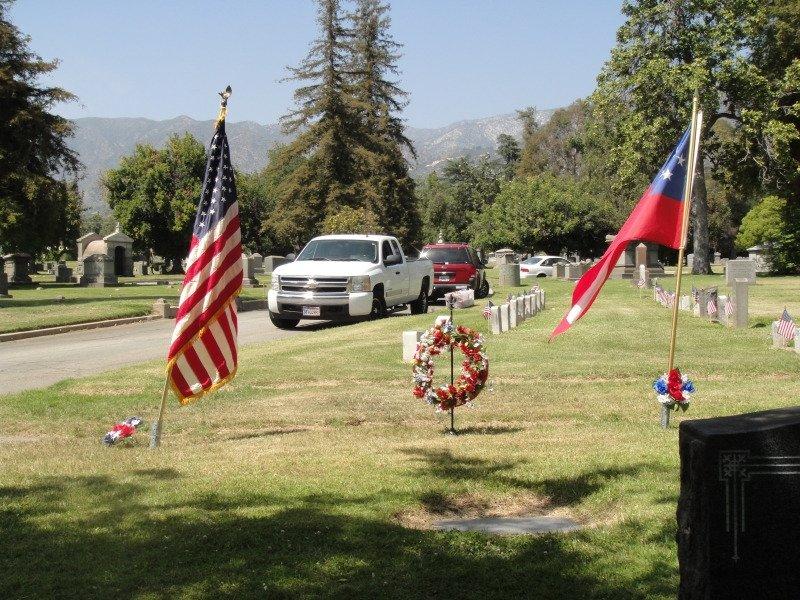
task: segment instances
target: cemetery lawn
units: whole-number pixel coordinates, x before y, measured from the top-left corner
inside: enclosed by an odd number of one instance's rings
[[[115,420],[139,414],[149,422],[156,412],[163,383],[163,364],[157,362],[0,398],[0,597],[251,598],[269,597],[404,598],[674,599],[678,585],[675,512],[679,490],[678,421],[795,405],[800,394],[800,356],[770,349],[769,329],[756,321],[748,330],[727,329],[681,313],[677,363],[696,381],[698,392],[688,414],[674,416],[672,429],[661,431],[651,381],[665,369],[670,313],[626,282],[610,281],[590,313],[574,328],[549,345],[546,337],[567,308],[571,283],[539,279],[547,293],[547,310],[507,334],[487,337],[493,391],[484,391],[473,408],[457,409],[458,437],[442,435],[445,421],[411,395],[410,368],[401,362],[400,332],[428,327],[434,315],[405,316],[308,332],[283,341],[243,348],[238,378],[218,392],[184,409],[170,403],[161,450],[147,451],[147,432],[139,432],[132,447],[103,448],[99,439]],[[523,513],[568,515],[587,526],[579,532],[535,537],[435,532],[424,527],[438,516]],[[756,290],[768,306],[771,286],[800,317],[800,279],[762,280]],[[457,313],[457,322],[486,330],[479,306]],[[444,360],[436,373],[440,382],[445,378]]]
[[[134,281],[147,280],[151,278],[121,278],[121,287],[91,288],[80,287],[75,284],[52,284],[52,276],[34,276],[34,284],[26,286],[9,288],[12,298],[0,298],[0,333],[5,333],[110,319],[139,316],[150,314],[154,300],[161,298],[177,300],[182,276],[158,276],[158,279],[175,280],[175,285],[154,285],[150,286],[134,285]],[[263,298],[267,295],[264,287],[243,289],[243,298]],[[49,281],[35,281],[45,278]]]

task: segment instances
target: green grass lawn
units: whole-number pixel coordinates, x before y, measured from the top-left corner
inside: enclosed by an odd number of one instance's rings
[[[651,381],[665,369],[670,313],[626,282],[610,281],[590,313],[568,333],[549,345],[545,338],[566,310],[571,283],[540,279],[549,296],[547,310],[507,334],[487,337],[493,391],[485,390],[472,409],[457,409],[458,437],[443,435],[444,419],[411,395],[410,368],[401,362],[400,332],[430,326],[434,315],[404,316],[304,333],[287,340],[242,349],[239,376],[222,390],[184,409],[170,403],[161,450],[149,452],[145,431],[133,447],[102,448],[99,439],[114,421],[137,413],[149,421],[156,413],[163,380],[163,363],[155,362],[0,399],[0,597],[216,598],[233,597],[643,599],[675,597],[678,582],[674,514],[679,490],[677,421],[792,405],[800,394],[800,356],[770,349],[769,328],[727,329],[681,313],[677,362],[696,382],[698,392],[688,413],[673,417],[673,429],[661,431]],[[524,512],[570,516],[587,525],[584,530],[563,535],[494,537],[479,533],[433,532],[424,526],[439,515],[517,514]],[[771,289],[800,288],[797,279],[762,280],[757,289],[768,307]],[[485,330],[479,307],[456,313],[458,322]],[[444,360],[437,374],[444,381]]]
[[[71,284],[55,284],[52,276],[36,275],[32,285],[10,288],[11,298],[0,298],[0,333],[4,333],[109,319],[145,315],[151,312],[154,300],[161,298],[177,300],[182,276],[164,276],[120,278],[121,286],[101,288],[86,288]],[[265,288],[244,288],[243,298],[263,298],[266,294]],[[156,279],[173,281],[174,285],[158,285],[148,286],[134,285],[135,281],[151,281]]]

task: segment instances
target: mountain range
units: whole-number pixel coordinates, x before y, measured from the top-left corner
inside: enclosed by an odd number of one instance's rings
[[[188,132],[205,144],[213,129],[214,121],[199,121],[186,116],[180,116],[169,120],[154,120],[142,118],[81,118],[75,120],[75,135],[69,141],[71,148],[76,151],[84,166],[83,177],[80,183],[85,205],[90,212],[106,212],[108,207],[101,191],[100,178],[105,171],[118,165],[120,158],[131,153],[137,144],[149,144],[158,148],[164,145],[169,136]],[[497,147],[496,139],[499,134],[505,133],[521,139],[522,126],[514,113],[483,118],[459,121],[439,128],[423,128],[407,127],[406,134],[413,143],[417,152],[417,159],[410,161],[412,175],[416,177],[425,175],[437,169],[447,160],[463,156],[494,155]],[[263,125],[252,121],[227,123],[227,132],[232,152],[232,160],[235,167],[246,172],[252,172],[265,167],[268,150],[276,144],[290,141],[290,137],[284,134],[278,124]],[[539,118],[543,122],[549,118],[553,111],[539,111]]]

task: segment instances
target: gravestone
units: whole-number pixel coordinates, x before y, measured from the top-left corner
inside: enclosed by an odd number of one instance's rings
[[[408,330],[402,332],[402,340],[403,344],[402,357],[403,362],[412,362],[416,351],[418,343],[423,333],[422,331]]]
[[[539,310],[543,310],[545,307],[545,301],[546,295],[545,291],[546,290],[540,289],[538,293],[539,295]]]
[[[145,261],[135,261],[133,264],[133,276],[144,276],[148,275],[149,269],[149,264]]]
[[[678,527],[677,535],[680,578],[678,598],[682,600],[772,599],[797,598],[800,587],[800,546],[797,542],[800,520],[800,406],[728,417],[683,421],[680,426],[681,487],[677,513]]]
[[[460,309],[468,308],[475,305],[474,290],[470,289],[465,289],[447,293],[443,296],[448,307],[452,301],[453,308]]]
[[[505,303],[500,306],[500,328],[501,332],[505,332],[509,330],[510,318],[509,303]]]
[[[253,266],[254,272],[259,273],[263,273],[263,256],[259,253],[254,253],[250,256]]]
[[[646,269],[647,265],[647,247],[644,243],[640,243],[635,246],[635,266],[637,270],[641,274],[642,268]]]
[[[720,295],[717,299],[717,318],[720,324],[728,326],[731,321],[731,319],[727,314],[725,310],[725,305],[727,301],[727,295]]]
[[[73,275],[73,270],[67,267],[65,261],[60,261],[55,267],[54,271],[55,275],[55,279],[56,283],[68,283],[72,281]]]
[[[732,286],[735,279],[745,279],[749,284],[756,284],[756,265],[755,261],[748,259],[736,259],[728,261],[725,269],[726,283],[728,286]]]
[[[492,334],[500,334],[502,331],[501,326],[500,307],[496,306],[492,306],[490,310],[491,310],[490,320],[490,329]]]
[[[0,297],[11,297],[8,292],[8,281],[7,276],[5,272],[0,272]]]
[[[610,274],[610,278],[615,279],[631,279],[637,277],[636,247],[643,244],[646,248],[646,267],[650,270],[651,274],[660,275],[664,273],[663,267],[658,259],[658,245],[650,242],[632,242],[627,245],[625,249],[621,254]],[[606,242],[610,244],[616,237],[612,235],[606,235]]]
[[[524,323],[526,315],[525,314],[525,298],[521,296],[517,298],[516,303],[517,319],[518,323]]]
[[[747,328],[749,324],[749,286],[751,285],[746,278],[736,278],[732,283],[734,299],[734,316],[733,323],[736,328]]]
[[[515,263],[510,263],[506,264],[502,264],[499,268],[499,285],[509,287],[518,287],[520,284],[520,278],[519,265]]]
[[[552,272],[554,277],[559,279],[563,279],[565,277],[566,267],[565,263],[558,263],[553,266]]]
[[[263,258],[262,265],[265,274],[270,274],[276,268],[281,265],[286,264],[293,261],[281,256],[274,256],[270,255]]]
[[[516,297],[511,297],[508,302],[509,312],[509,328],[516,328],[518,324],[518,315],[516,307]]]
[[[693,267],[694,258],[694,254],[693,253],[689,253],[686,257],[686,265],[690,273]]]
[[[30,284],[32,281],[29,275],[29,269],[31,256],[23,253],[13,253],[2,256],[4,263],[4,270],[9,285],[22,284]]]
[[[680,299],[679,309],[687,311],[691,310],[691,297],[688,295],[682,295]]]
[[[722,264],[721,261],[721,253],[719,252],[714,252],[713,256],[714,256],[712,265],[718,266]]]
[[[255,274],[253,270],[253,264],[250,258],[243,253],[241,259],[242,263],[243,276],[242,287],[252,287],[257,286],[259,282],[255,277]]]
[[[776,349],[783,349],[787,347],[787,340],[779,331],[779,321],[773,321],[771,325],[772,347]]]
[[[104,254],[91,254],[83,258],[80,264],[82,265],[81,274],[79,281],[79,285],[83,287],[98,287],[115,286],[118,282],[115,270],[114,259]]]
[[[582,266],[578,263],[570,263],[565,266],[565,279],[571,281],[575,281],[579,280],[582,275]]]
[[[533,311],[533,298],[534,298],[532,294],[526,294],[524,297],[524,308],[525,316],[528,317],[533,316],[534,312]]]

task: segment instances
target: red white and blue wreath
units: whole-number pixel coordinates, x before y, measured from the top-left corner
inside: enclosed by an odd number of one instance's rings
[[[484,350],[484,339],[477,331],[460,325],[455,330],[450,320],[434,325],[421,336],[414,356],[413,373],[413,396],[424,399],[431,405],[435,405],[438,413],[463,405],[469,405],[485,386],[488,378],[488,358]],[[451,347],[460,350],[464,356],[460,373],[453,383],[434,388],[433,382],[434,368],[433,358]]]
[[[680,409],[684,411],[688,409],[692,396],[695,391],[695,387],[693,383],[686,375],[682,375],[678,369],[674,368],[669,373],[665,373],[653,383],[653,387],[657,395],[657,399],[660,403],[668,408]]]

